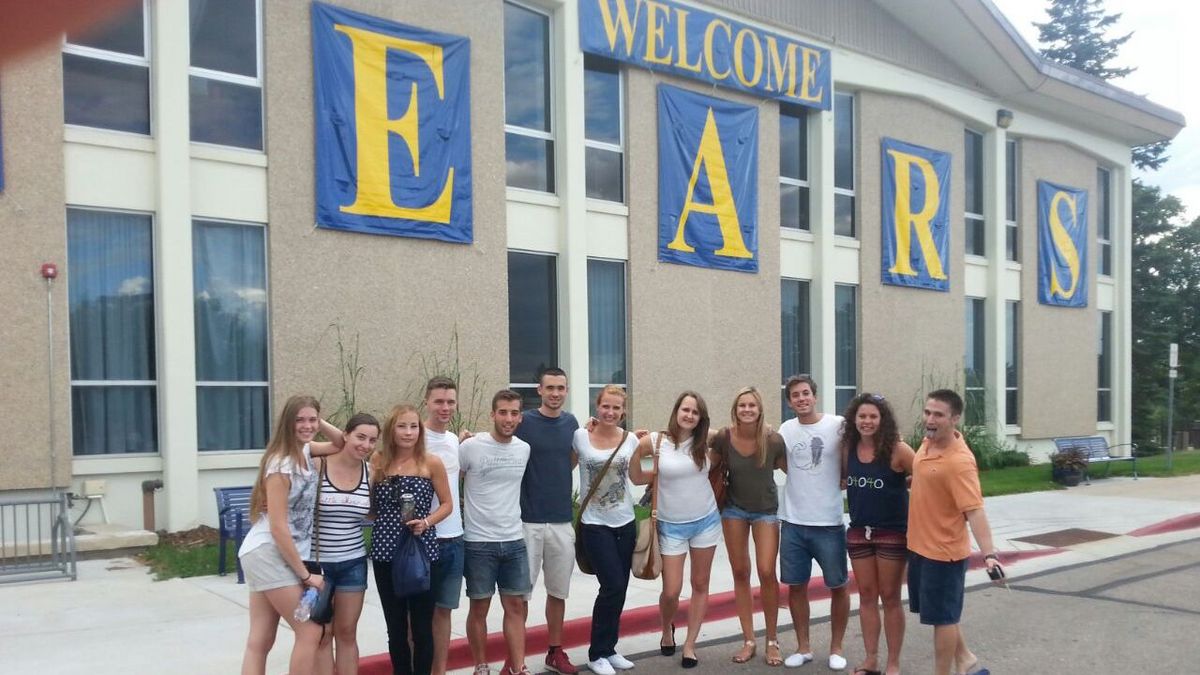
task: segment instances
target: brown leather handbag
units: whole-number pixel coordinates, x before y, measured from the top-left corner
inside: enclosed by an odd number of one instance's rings
[[[662,567],[662,562],[657,533],[657,514],[658,492],[657,487],[659,468],[659,450],[664,432],[659,432],[654,447],[654,476],[650,488],[652,496],[650,516],[638,523],[637,534],[632,563],[632,573],[637,578],[645,580],[655,580],[661,575]]]

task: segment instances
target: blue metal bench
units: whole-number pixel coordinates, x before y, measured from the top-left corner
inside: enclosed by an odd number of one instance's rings
[[[1086,457],[1089,467],[1084,472],[1085,481],[1090,484],[1090,465],[1094,463],[1104,463],[1106,467],[1105,478],[1110,473],[1112,462],[1121,461],[1133,461],[1133,476],[1137,480],[1136,457],[1137,444],[1133,443],[1110,445],[1104,437],[1098,436],[1090,436],[1088,437],[1063,437],[1053,439],[1058,452],[1073,449],[1080,450]],[[1129,456],[1114,456],[1110,450],[1118,447],[1130,447]]]
[[[218,511],[219,535],[219,552],[218,573],[222,576],[226,574],[226,543],[232,540],[236,551],[240,546],[250,525],[249,513],[252,488],[248,486],[242,487],[223,487],[214,488]],[[239,559],[236,564],[239,584],[244,583],[244,575]]]

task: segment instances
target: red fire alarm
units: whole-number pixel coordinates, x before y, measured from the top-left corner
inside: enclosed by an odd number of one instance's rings
[[[49,262],[41,264],[41,275],[44,279],[51,280],[55,279],[58,274],[58,266],[54,263]]]

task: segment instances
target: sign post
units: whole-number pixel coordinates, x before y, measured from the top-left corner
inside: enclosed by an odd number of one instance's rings
[[[1173,448],[1175,440],[1175,435],[1173,425],[1173,409],[1175,381],[1177,377],[1178,359],[1178,343],[1171,343],[1169,349],[1169,363],[1168,408],[1167,428],[1168,434],[1167,459],[1167,471],[1171,472],[1173,464]]]

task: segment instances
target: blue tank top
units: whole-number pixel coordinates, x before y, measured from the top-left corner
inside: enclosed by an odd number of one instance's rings
[[[908,493],[905,473],[893,471],[890,466],[882,466],[874,462],[864,463],[859,460],[857,450],[852,448],[848,454],[848,471],[847,492],[851,522],[850,527],[868,527],[906,532],[908,516]]]

